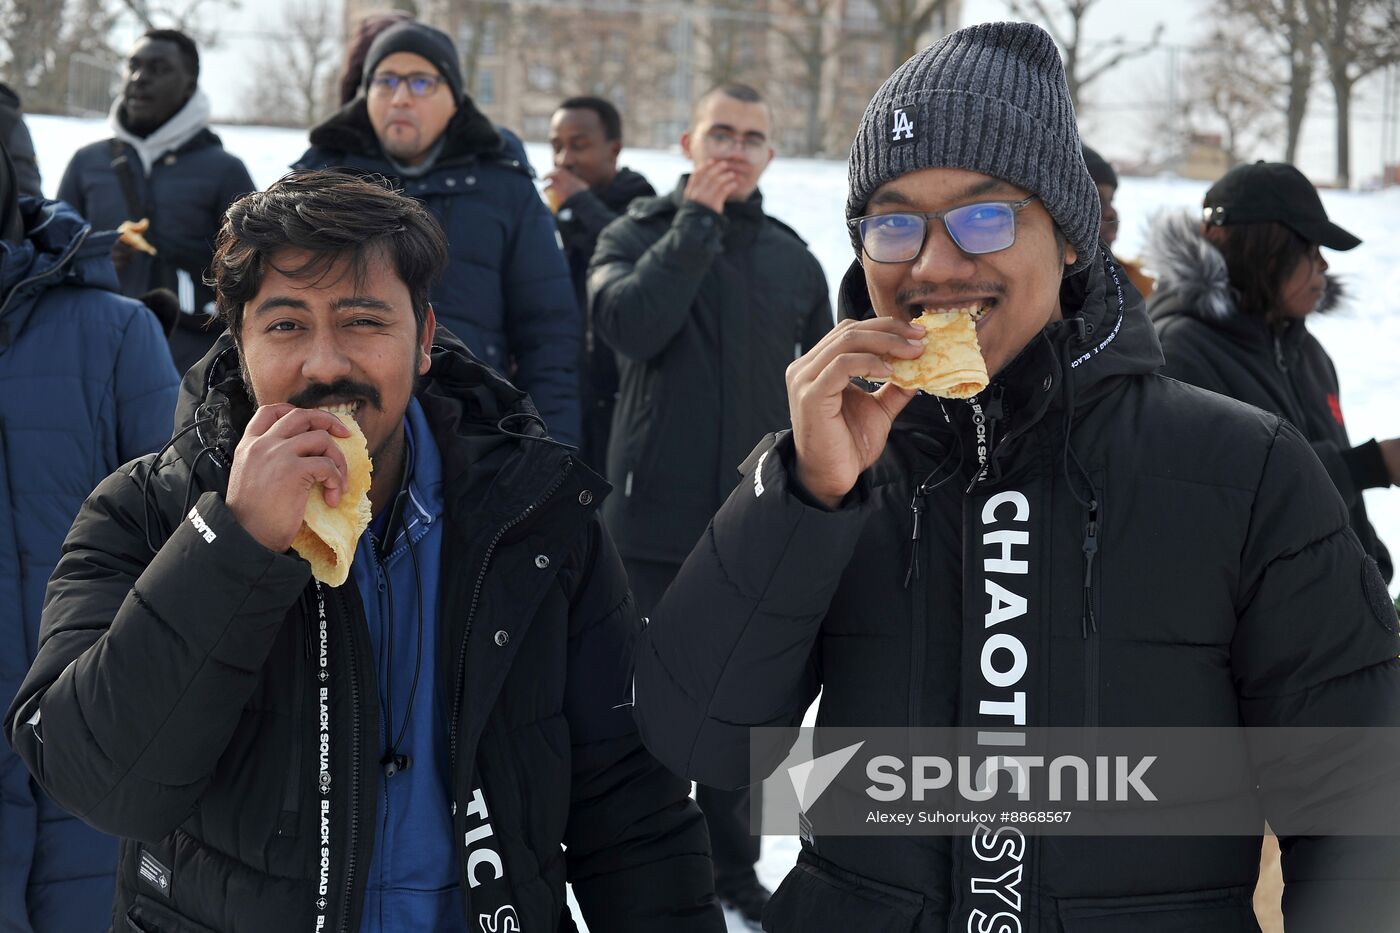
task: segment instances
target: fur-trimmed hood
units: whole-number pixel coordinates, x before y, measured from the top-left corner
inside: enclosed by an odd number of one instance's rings
[[[384,158],[383,150],[369,118],[366,99],[360,95],[310,131],[311,150],[293,167],[300,168],[307,167],[311,153],[319,149],[375,158]],[[488,159],[501,157],[508,145],[506,139],[477,107],[470,97],[463,95],[457,110],[444,131],[444,144],[439,162],[471,158]]]
[[[1225,260],[1221,252],[1200,232],[1200,221],[1189,211],[1162,211],[1151,221],[1143,254],[1145,266],[1157,274],[1156,289],[1148,307],[1154,320],[1177,314],[1184,314],[1212,322],[1225,322],[1240,316],[1236,295],[1230,284]],[[1343,283],[1336,277],[1328,273],[1324,292],[1317,311],[1326,313],[1339,307],[1345,295]]]

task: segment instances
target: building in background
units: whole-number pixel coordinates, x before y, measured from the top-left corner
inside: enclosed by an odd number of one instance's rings
[[[547,138],[549,119],[560,99],[576,94],[595,94],[612,100],[624,115],[628,145],[663,148],[674,146],[689,120],[691,103],[709,87],[733,79],[760,87],[774,103],[777,148],[781,154],[844,156],[857,122],[873,92],[895,67],[899,40],[881,18],[878,0],[427,0],[421,0],[418,16],[446,31],[458,41],[468,91],[489,117],[534,142]],[[948,0],[918,33],[916,49],[958,26],[962,0]],[[347,0],[345,14],[347,33],[363,14],[385,6],[372,0]]]

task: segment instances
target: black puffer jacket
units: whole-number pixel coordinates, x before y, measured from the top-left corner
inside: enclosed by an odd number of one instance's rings
[[[59,803],[100,829],[123,837],[114,918],[116,929],[157,933],[358,930],[382,771],[375,742],[379,706],[372,650],[354,583],[333,589],[314,586],[304,560],[264,549],[243,531],[222,502],[231,452],[251,412],[227,335],[185,381],[174,447],[153,473],[150,456],[129,464],[100,484],[77,519],[47,593],[39,655],[6,717],[7,734],[39,782]],[[640,745],[627,705],[629,657],[639,622],[618,557],[594,512],[607,487],[557,445],[544,441],[529,401],[445,335],[418,394],[441,451],[446,495],[442,568],[439,620],[439,679],[452,685],[450,788],[466,916],[487,913],[488,929],[571,930],[563,887],[568,878],[593,929],[721,931],[703,825],[684,782],[666,772]],[[469,887],[467,864],[500,858],[505,886]]]
[[[624,557],[680,563],[737,481],[736,467],[763,435],[788,423],[784,374],[788,364],[815,344],[832,326],[828,288],[819,263],[793,231],[764,213],[759,192],[743,203],[727,204],[723,215],[683,198],[687,175],[669,196],[639,200],[601,235],[589,275],[590,306],[597,334],[618,353],[620,389],[607,458],[608,477],[623,489],[606,504],[604,514]]]
[[[1149,311],[1165,353],[1167,375],[1273,412],[1297,427],[1311,444],[1350,511],[1352,527],[1389,582],[1393,569],[1390,554],[1370,524],[1361,491],[1390,485],[1390,478],[1375,440],[1353,447],[1343,417],[1337,373],[1330,357],[1300,318],[1277,328],[1239,311],[1232,296],[1223,254],[1199,233],[1199,223],[1186,214],[1165,214],[1154,222],[1149,237],[1148,254],[1159,273],[1158,288],[1149,303]],[[1325,311],[1340,297],[1335,281],[1329,281]]]
[[[586,190],[573,195],[560,206],[556,219],[580,308],[585,317],[580,367],[580,395],[582,415],[582,438],[579,455],[594,469],[604,469],[608,441],[618,388],[618,368],[613,349],[597,337],[587,301],[587,273],[599,236],[605,227],[623,213],[635,199],[655,196],[655,190],[642,175],[625,167],[619,169],[611,183],[600,192]]]
[[[1304,439],[1272,415],[1154,374],[1162,359],[1140,298],[1126,286],[1123,298],[1101,262],[1066,280],[1063,302],[1072,320],[1051,324],[981,396],[991,454],[982,480],[970,404],[948,404],[949,425],[935,399],[916,398],[899,418],[886,452],[839,511],[815,508],[792,488],[790,436],[764,444],[659,606],[639,645],[635,701],[644,739],[663,762],[702,783],[735,786],[748,781],[748,727],[796,725],[820,689],[819,726],[959,726],[998,731],[1025,726],[1213,726],[1400,722],[1397,620],[1375,569],[1348,528],[1346,512]],[[822,837],[820,829],[764,915],[774,933],[964,933],[1258,933],[1250,904],[1259,860],[1259,837],[1118,838],[1025,836],[1024,843],[974,851],[967,836]],[[1391,840],[1285,839],[1289,933],[1394,928],[1400,913],[1400,847]],[[985,642],[1003,631],[1017,639],[1028,659],[1018,681],[995,687],[980,671]],[[1241,772],[1213,804],[1261,813],[1255,775]],[[1091,589],[1083,588],[1090,499],[1098,505]],[[952,480],[919,497],[915,486],[948,475],[960,444],[967,453]],[[993,608],[1025,610],[988,622],[989,592],[1006,594]],[[1016,909],[990,892],[988,879],[1000,879]],[[1288,775],[1265,771],[1256,777],[1266,790]],[[913,501],[920,505],[918,547],[912,547]],[[847,288],[864,293],[858,272]]]

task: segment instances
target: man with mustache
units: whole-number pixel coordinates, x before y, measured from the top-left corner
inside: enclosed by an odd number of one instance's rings
[[[1052,37],[1029,23],[990,23],[957,31],[903,63],[869,102],[851,149],[846,219],[857,257],[842,285],[842,323],[786,371],[792,430],[765,441],[654,612],[637,651],[636,710],[647,745],[677,773],[724,787],[750,783],[751,727],[795,728],[820,692],[817,726],[960,728],[978,762],[1044,736],[1036,727],[1058,726],[1092,738],[1103,727],[1400,726],[1400,622],[1378,571],[1348,526],[1348,512],[1303,436],[1279,417],[1162,376],[1163,355],[1142,303],[1100,239],[1100,201],[1085,165],[1061,59]],[[1007,815],[961,835],[839,833],[809,822],[798,861],[763,915],[769,933],[965,930],[980,933],[1244,933],[1258,930],[1250,907],[1264,824],[1379,792],[1390,812],[1394,763],[1314,744],[1290,760],[1237,758],[1164,809],[1178,826],[1202,828],[1202,836],[1047,835]],[[1400,916],[1400,847],[1394,838],[1295,833],[1282,839],[1289,933],[1394,929]],[[913,317],[971,309],[990,384],[971,400],[940,400],[889,383],[893,361],[921,357],[925,332]],[[1222,813],[1242,815],[1253,835],[1212,835]],[[1329,782],[1303,779],[1316,767]]]
[[[311,147],[293,167],[300,169],[336,168],[391,179],[407,194],[421,201],[442,225],[448,241],[449,261],[432,297],[440,321],[478,357],[529,393],[544,419],[551,438],[578,445],[581,434],[577,368],[582,335],[581,316],[553,220],[534,187],[533,174],[518,139],[493,125],[465,92],[457,51],[447,34],[417,21],[395,23],[377,36],[364,58],[362,94],[310,132]]]
[[[321,172],[289,177],[231,207],[213,264],[216,294],[229,331],[183,383],[176,433],[159,453],[130,463],[100,484],[77,517],[46,595],[39,653],[5,720],[8,737],[37,780],[58,802],[93,825],[123,838],[113,926],[137,930],[542,931],[573,929],[564,889],[568,880],[593,930],[721,932],[702,819],[683,781],[671,775],[641,747],[630,712],[629,657],[640,623],[619,559],[597,514],[607,484],[546,435],[530,400],[437,328],[427,291],[447,258],[441,230],[418,202],[349,174]],[[347,484],[347,459],[335,442],[354,419],[372,457],[369,529],[357,543],[348,581],[336,588],[312,580],[309,563],[289,550],[311,495],[335,509]]]
[[[74,154],[59,185],[58,198],[69,203],[100,230],[115,230],[123,221],[150,221],[144,237],[156,251],[152,256],[118,239],[111,248],[123,294],[138,298],[159,287],[175,293],[181,313],[172,317],[168,334],[176,367],[182,373],[205,354],[220,332],[213,309],[213,293],[204,280],[223,213],[236,197],[256,189],[242,161],[226,151],[209,126],[211,104],[199,86],[200,66],[197,45],[178,30],[148,30],[131,49],[124,66],[122,91],[108,116],[112,137],[83,147]]]

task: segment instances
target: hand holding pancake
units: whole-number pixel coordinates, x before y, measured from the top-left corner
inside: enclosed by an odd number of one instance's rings
[[[144,235],[149,228],[150,222],[148,218],[143,218],[138,221],[124,220],[118,227],[119,241],[134,249],[154,256],[158,252],[146,239]]]
[[[918,358],[925,350],[923,329],[893,318],[841,322],[811,350],[788,366],[786,377],[796,452],[796,478],[813,497],[834,508],[854,486],[861,473],[877,460],[886,444],[894,420],[916,393],[890,381],[872,394],[850,383],[856,377],[889,381],[895,372],[886,357],[901,361]]]
[[[922,390],[930,394],[949,399],[968,399],[980,393],[989,384],[989,376],[976,336],[976,317],[981,313],[979,308],[971,307],[937,312],[924,312],[912,322],[925,328],[924,352],[915,360],[891,359],[893,373],[889,381],[906,388]]]
[[[338,417],[351,433],[349,437],[332,437],[346,460],[345,486],[338,496],[338,503],[332,504],[326,488],[319,484],[312,488],[307,500],[302,526],[290,546],[311,565],[313,577],[331,586],[341,586],[348,577],[358,540],[372,519],[372,509],[368,494],[371,484],[372,465],[369,456],[366,438],[353,418],[355,404],[342,404],[320,409]]]
[[[236,519],[261,545],[279,553],[288,550],[302,526],[309,496],[318,483],[324,488],[325,505],[337,507],[347,483],[348,464],[336,440],[351,437],[352,431],[333,414],[318,410],[300,409],[284,402],[260,407],[250,421],[234,454],[225,502]]]

